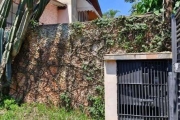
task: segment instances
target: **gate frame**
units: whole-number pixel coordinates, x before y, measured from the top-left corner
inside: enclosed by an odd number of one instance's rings
[[[170,52],[162,52],[157,53],[137,53],[119,54],[120,55],[114,54],[108,54],[104,56],[104,76],[105,94],[105,120],[118,120],[118,104],[117,106],[118,98],[118,88],[117,69],[117,60],[148,60],[165,59],[172,59],[172,53]],[[171,79],[172,77],[172,73],[169,73],[170,76],[168,76],[168,82],[172,87],[174,84]],[[169,96],[170,94],[170,93],[175,92],[170,89],[169,90]],[[170,118],[175,118],[174,115],[175,117],[174,113],[173,116]],[[174,103],[173,102],[169,102],[169,104],[170,106],[170,103]],[[169,119],[172,120],[177,120],[175,119]],[[173,106],[172,109],[173,111]],[[171,100],[170,98],[169,100]]]
[[[171,89],[169,90],[171,90],[169,94],[172,95],[169,98],[169,112],[170,110],[169,114],[170,118],[169,120],[178,120],[179,117],[180,119],[180,116],[178,114],[178,86],[177,73],[178,69],[179,68],[175,69],[175,66],[177,62],[177,35],[176,31],[177,27],[176,19],[178,18],[180,19],[179,17],[176,17],[179,16],[180,16],[179,13],[180,13],[180,9],[179,9],[176,16],[175,15],[172,15],[171,20],[171,35],[172,51],[172,73],[168,73],[170,74],[169,77],[169,86]]]

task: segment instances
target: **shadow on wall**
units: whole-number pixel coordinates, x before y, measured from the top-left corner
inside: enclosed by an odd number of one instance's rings
[[[61,99],[61,95],[65,93],[69,98],[71,102],[71,106],[75,107],[84,106],[88,106],[88,102],[87,98],[94,93],[94,88],[99,85],[103,85],[103,75],[98,74],[103,72],[102,65],[103,57],[97,58],[100,56],[93,55],[87,45],[83,45],[80,41],[74,42],[74,39],[68,40],[69,29],[67,23],[62,25],[40,26],[39,30],[33,31],[26,36],[28,36],[19,54],[15,60],[13,64],[13,82],[10,94],[16,98],[26,102],[41,102],[49,104],[62,105],[60,104],[64,102]],[[89,44],[91,45],[95,43]]]
[[[161,38],[162,31],[166,32],[169,31],[168,24],[162,24],[160,16],[133,17],[122,17],[115,19],[98,19],[94,21],[85,23],[79,23],[41,26],[30,30],[18,56],[14,61],[13,66],[13,82],[10,94],[16,98],[28,102],[35,102],[52,103],[56,105],[62,105],[63,101],[62,97],[69,100],[63,100],[68,102],[73,108],[80,107],[92,106],[88,99],[94,96],[98,96],[104,97],[103,95],[99,95],[97,92],[99,85],[103,90],[104,84],[103,76],[104,70],[103,58],[104,54],[119,54],[127,52],[147,52],[151,51],[153,52],[170,51],[170,40],[168,35]],[[114,71],[109,71],[110,75]]]

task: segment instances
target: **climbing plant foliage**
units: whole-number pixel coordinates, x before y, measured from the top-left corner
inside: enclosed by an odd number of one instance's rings
[[[170,24],[162,21],[162,16],[148,15],[145,16],[133,16],[127,17],[123,16],[113,19],[105,18],[83,23],[77,22],[70,24],[63,24],[47,26],[40,26],[37,30],[37,27],[30,32],[27,37],[27,42],[25,42],[19,56],[15,60],[14,65],[19,67],[14,67],[13,81],[15,81],[14,85],[14,89],[12,92],[13,96],[17,96],[17,98],[21,98],[20,93],[24,93],[25,99],[28,101],[34,101],[33,95],[37,101],[53,103],[59,106],[65,107],[68,109],[79,109],[90,115],[95,119],[104,119],[104,113],[104,57],[105,54],[119,54],[128,53],[151,52],[158,52],[171,51],[170,36]]]
[[[100,40],[105,42],[106,46],[103,47],[112,47],[117,46],[126,52],[152,52],[169,51],[170,49],[170,27],[169,23],[165,22],[162,21],[162,17],[161,16],[151,15],[145,15],[143,16],[133,16],[129,17],[121,16],[115,19],[110,19],[106,18],[100,19],[95,20],[89,23],[75,23],[71,25],[71,37],[75,38],[76,36],[80,36],[89,40]]]
[[[114,19],[104,18],[95,20],[91,22],[87,22],[83,23],[77,22],[69,25],[69,33],[70,33],[68,38],[67,47],[70,53],[73,58],[78,56],[78,59],[82,62],[81,66],[83,73],[82,72],[83,80],[89,84],[93,83],[94,87],[90,90],[94,92],[88,94],[88,103],[89,101],[88,109],[89,113],[94,117],[99,119],[104,117],[104,91],[103,76],[102,71],[103,65],[98,63],[103,63],[103,58],[104,54],[115,54],[128,53],[151,52],[156,52],[171,51],[170,36],[170,27],[169,23],[162,21],[162,16],[150,15],[143,16],[132,16],[128,17],[122,16]]]

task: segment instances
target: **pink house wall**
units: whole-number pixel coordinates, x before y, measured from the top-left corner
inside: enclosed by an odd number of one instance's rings
[[[46,7],[42,15],[43,16],[41,16],[39,21],[41,22],[39,23],[48,24],[57,24],[58,21],[57,20],[58,13],[57,6],[53,5],[49,3]]]
[[[45,9],[41,17],[40,18],[39,22],[41,23],[39,24],[52,24],[63,23],[67,23],[71,22],[70,19],[71,17],[68,16],[71,14],[70,9],[68,9],[68,7],[69,3],[66,1],[68,4],[67,3],[67,8],[63,9],[59,8],[58,10],[58,6],[54,5],[51,3],[48,4]],[[20,0],[12,0],[16,3],[19,3]],[[0,4],[1,2],[3,0],[0,0]],[[13,21],[8,21],[11,22]]]
[[[66,9],[59,9],[58,11],[58,7],[50,3],[46,6],[46,7],[41,17],[40,18],[40,23],[46,24],[50,24],[65,23],[69,23],[68,11],[67,7]]]
[[[57,18],[58,22],[59,23],[69,23],[69,15],[67,7],[66,9],[60,10],[58,10],[58,20]]]

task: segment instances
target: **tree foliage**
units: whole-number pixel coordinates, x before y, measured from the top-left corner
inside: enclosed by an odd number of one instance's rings
[[[132,11],[136,14],[139,14],[151,12],[156,12],[162,10],[162,0],[142,0],[140,1],[136,3],[135,3],[134,7],[135,5],[134,11]]]
[[[125,0],[125,2],[129,2],[132,3],[136,1],[137,0]]]
[[[108,18],[114,18],[118,12],[121,12],[117,10],[110,9],[110,10],[104,13],[103,16],[103,17]]]
[[[180,5],[180,0],[125,0],[125,2],[129,2],[134,4],[132,4],[132,8],[131,10],[132,14],[138,14],[153,13],[158,14],[163,12],[167,13],[166,14],[165,13],[166,17],[170,15],[171,13],[176,11]]]

